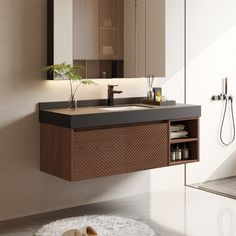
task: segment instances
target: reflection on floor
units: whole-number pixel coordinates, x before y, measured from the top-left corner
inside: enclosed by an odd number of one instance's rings
[[[236,176],[231,177],[210,181],[207,181],[203,183],[199,184],[195,184],[191,186],[199,189],[211,192],[217,194],[235,199],[236,199]]]
[[[106,202],[84,206],[48,213],[0,223],[0,235],[13,236],[32,236],[36,230],[44,224],[48,223],[57,219],[88,214],[112,214],[124,216],[139,220],[151,226],[154,230],[157,236],[217,236],[221,236],[225,235],[236,236],[236,201],[232,199],[223,197],[210,193],[186,187],[181,188],[155,193],[142,195]]]

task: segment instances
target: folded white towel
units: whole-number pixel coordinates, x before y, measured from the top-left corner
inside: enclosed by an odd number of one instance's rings
[[[187,131],[183,130],[181,131],[176,132],[172,132],[171,131],[170,136],[171,139],[182,138],[187,137],[188,133]]]
[[[185,126],[184,124],[175,124],[177,125],[172,125],[170,126],[170,130],[171,132],[175,132],[184,130]]]

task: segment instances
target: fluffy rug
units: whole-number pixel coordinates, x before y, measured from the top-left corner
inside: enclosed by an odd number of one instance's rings
[[[99,236],[155,236],[155,234],[149,226],[145,224],[135,220],[117,216],[101,215],[93,215],[89,216],[85,216],[69,218],[58,220],[44,226],[38,230],[35,236],[60,236],[66,231],[72,229],[81,228],[89,225],[93,227],[97,231]]]

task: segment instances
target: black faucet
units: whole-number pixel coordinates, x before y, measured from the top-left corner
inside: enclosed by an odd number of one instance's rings
[[[115,87],[119,85],[108,85],[108,106],[114,106],[114,94],[120,94],[124,91],[115,91],[114,88]]]

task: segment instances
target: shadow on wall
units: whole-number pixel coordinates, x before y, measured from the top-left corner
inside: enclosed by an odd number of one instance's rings
[[[149,183],[150,176],[148,172],[142,172],[134,174],[109,177],[73,183],[70,183],[55,177],[46,174],[39,171],[39,129],[38,114],[35,110],[35,106],[38,102],[53,99],[59,100],[63,96],[67,97],[67,89],[60,85],[53,87],[47,85],[42,77],[41,69],[46,63],[46,0],[1,0],[0,19],[1,38],[3,42],[0,46],[1,56],[5,59],[0,61],[1,70],[0,75],[1,79],[0,94],[1,105],[0,114],[0,185],[2,194],[0,204],[0,220],[8,219],[48,211],[117,198],[146,192],[150,190]]]
[[[36,82],[33,78],[39,78],[39,74],[42,67],[46,65],[46,1],[40,1],[38,0],[33,3],[29,0],[16,1],[10,0],[1,3],[2,4],[2,18],[1,33],[4,43],[3,56],[5,53],[5,60],[0,64],[3,64],[3,70],[2,72],[5,77],[9,78],[7,82],[8,88],[12,91],[18,92],[20,90],[32,89],[32,85]],[[11,15],[7,14],[11,11]],[[5,75],[5,70],[8,73]]]
[[[222,92],[221,83],[221,79],[228,75],[229,79],[229,92],[234,93],[235,87],[235,53],[236,21],[235,12],[236,2],[233,0],[220,1],[210,0],[187,0],[187,59],[188,63],[187,68],[187,103],[197,103],[202,105],[202,112],[200,133],[201,135],[200,162],[187,166],[187,182],[190,184],[198,183],[231,176],[236,174],[235,163],[235,143],[226,148],[220,145],[217,138],[218,136],[219,122],[221,118],[221,103],[210,102],[211,95]],[[225,137],[230,137],[231,131],[224,127],[225,133]],[[226,125],[230,125],[227,116]]]
[[[99,201],[102,199],[113,198],[117,198],[117,190],[128,194],[136,189],[131,187],[132,181],[139,179],[140,187],[147,186],[145,180],[149,179],[149,171],[135,174],[131,174],[107,177],[71,183],[39,171],[40,160],[39,153],[40,154],[38,113],[35,112],[5,127],[0,130],[0,179],[5,180],[1,182],[1,190],[5,196],[16,196],[7,198],[12,202],[8,204],[16,207],[21,215],[24,210],[29,214],[40,211],[40,206],[44,205],[44,211],[48,211],[60,208],[78,205]],[[24,206],[21,205],[22,198],[28,204]],[[35,199],[37,199],[38,210],[35,210]],[[4,206],[0,207],[4,211]],[[70,202],[69,206],[66,203]]]

